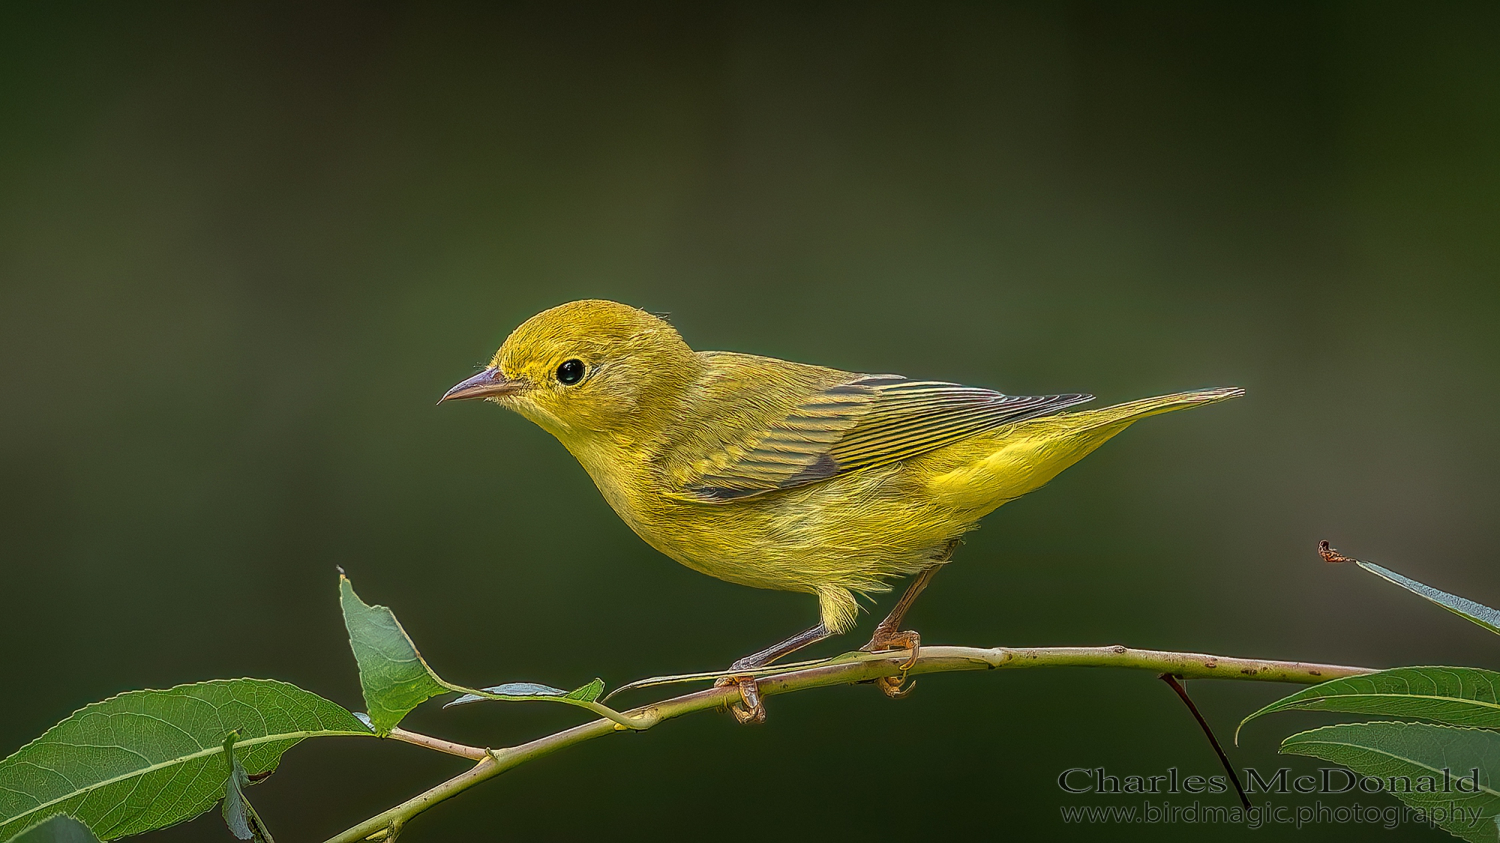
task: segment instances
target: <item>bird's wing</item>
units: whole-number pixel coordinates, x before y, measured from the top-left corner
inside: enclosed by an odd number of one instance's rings
[[[942,382],[912,380],[894,375],[863,376],[819,390],[786,415],[739,442],[730,444],[691,466],[678,480],[685,495],[704,502],[725,503],[822,481],[847,472],[884,465],[923,454],[1001,425],[1049,414],[1092,399],[1092,395],[1010,396],[989,390]]]

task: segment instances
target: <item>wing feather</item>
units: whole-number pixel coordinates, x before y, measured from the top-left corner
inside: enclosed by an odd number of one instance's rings
[[[1093,398],[1088,395],[1011,396],[989,390],[944,382],[911,380],[895,375],[862,376],[822,389],[754,437],[698,463],[683,491],[701,501],[724,503],[819,482],[844,473],[876,467],[921,455],[999,426],[1053,413]]]

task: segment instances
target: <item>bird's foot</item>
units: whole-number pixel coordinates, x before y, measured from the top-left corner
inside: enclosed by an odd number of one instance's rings
[[[738,686],[741,701],[731,704],[730,712],[740,724],[763,723],[766,718],[766,711],[760,697],[756,680],[753,676],[724,676],[715,681],[715,687]],[[736,666],[731,669],[743,669]]]
[[[868,643],[860,649],[866,652],[877,652],[895,650],[910,650],[910,655],[900,666],[902,672],[898,675],[878,678],[874,682],[886,696],[895,699],[903,698],[914,689],[915,681],[907,685],[906,672],[915,666],[920,655],[921,637],[916,631],[900,631],[879,626]]]

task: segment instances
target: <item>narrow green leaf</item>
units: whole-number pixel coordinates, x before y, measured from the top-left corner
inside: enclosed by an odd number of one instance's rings
[[[285,683],[257,678],[202,682],[168,689],[129,692],[81,709],[0,763],[0,843],[54,815],[72,815],[104,841],[165,827],[196,817],[213,807],[223,794],[229,769],[223,756],[225,736],[239,729],[236,753],[249,774],[260,776],[275,770],[283,753],[305,738],[339,735],[369,736],[373,733],[346,710],[321,697]]]
[[[1385,790],[1408,805],[1430,812],[1429,817],[1448,832],[1473,843],[1494,843],[1498,834],[1496,817],[1500,815],[1500,792],[1496,788],[1495,775],[1500,772],[1500,733],[1479,729],[1465,729],[1421,723],[1375,722],[1329,726],[1289,736],[1280,747],[1283,753],[1310,756],[1343,765],[1361,775],[1380,780]]]
[[[65,816],[56,816],[41,823],[14,838],[14,843],[101,843],[87,827],[73,818]]]
[[[1419,718],[1455,726],[1500,729],[1500,673],[1476,668],[1458,667],[1404,667],[1358,676],[1337,679],[1304,689],[1264,707],[1245,718],[1239,728],[1262,715],[1289,710],[1335,711],[1359,714]]]
[[[356,594],[349,579],[340,574],[340,601],[353,652],[357,662],[363,694],[371,721],[378,734],[385,735],[402,720],[408,712],[431,697],[453,690],[461,690],[444,682],[429,667],[389,608],[365,604]]]
[[[1495,633],[1500,633],[1500,611],[1467,599],[1436,589],[1375,564],[1366,562],[1357,562],[1360,567],[1408,590]]]
[[[486,700],[514,700],[519,701],[552,698],[566,698],[569,692],[562,689],[536,683],[522,682],[515,682],[486,687],[465,694],[443,705],[444,709]]]
[[[487,700],[515,701],[544,700],[591,703],[597,701],[606,686],[601,679],[596,678],[586,685],[571,691],[540,684],[523,682],[509,683],[473,690],[445,704],[446,708]]]
[[[1346,556],[1331,548],[1326,540],[1319,544],[1319,551],[1324,560],[1331,563],[1344,563],[1351,562],[1363,569],[1416,594],[1495,633],[1500,634],[1500,612],[1471,600],[1436,589],[1375,564]]]

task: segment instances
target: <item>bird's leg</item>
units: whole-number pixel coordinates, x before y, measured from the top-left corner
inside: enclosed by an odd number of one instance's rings
[[[956,541],[950,543],[943,553],[933,564],[919,572],[892,610],[877,626],[870,641],[860,649],[867,652],[909,649],[911,654],[902,665],[903,672],[900,676],[884,677],[876,680],[877,686],[890,698],[899,698],[910,692],[911,686],[903,688],[905,681],[905,671],[916,665],[919,656],[921,637],[917,632],[910,630],[901,630],[900,626],[906,613],[937,572],[952,554],[956,546]]]
[[[920,571],[888,615],[876,627],[869,642],[861,648],[862,651],[873,652],[888,650],[911,649],[911,655],[902,666],[906,670],[914,665],[919,655],[920,635],[913,631],[900,631],[900,626],[907,612],[941,566],[933,565]]]
[[[788,654],[833,635],[822,622],[785,640],[736,661],[730,667],[730,671],[746,671],[763,667]],[[742,701],[731,706],[731,712],[740,723],[763,722],[765,718],[765,709],[760,700],[756,679],[752,676],[725,676],[716,681],[716,687],[737,684]]]

